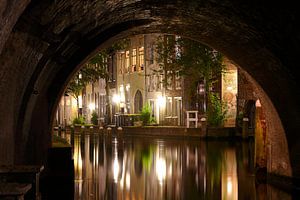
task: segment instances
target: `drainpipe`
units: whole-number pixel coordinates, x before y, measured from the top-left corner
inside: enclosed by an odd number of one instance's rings
[[[147,97],[147,73],[146,68],[147,70],[146,63],[146,54],[147,50],[146,52],[147,47],[146,44],[147,46],[146,39],[146,35],[144,35],[144,58],[143,63],[144,61],[143,65],[144,63],[144,74],[145,76],[144,81],[145,97],[146,104],[148,100]]]
[[[249,118],[245,117],[243,119],[242,136],[243,138],[247,138],[248,136],[248,132],[249,122]]]

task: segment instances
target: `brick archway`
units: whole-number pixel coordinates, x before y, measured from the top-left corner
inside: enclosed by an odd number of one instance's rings
[[[242,1],[224,1],[218,5],[214,0],[205,2],[199,1],[162,1],[151,0],[133,1],[129,0],[119,1],[82,1],[78,0],[44,1],[33,1],[23,0],[19,2],[4,1],[0,3],[1,21],[3,27],[0,31],[0,48],[1,74],[0,92],[2,96],[0,108],[0,113],[7,113],[0,117],[0,163],[28,163],[43,162],[47,149],[50,144],[50,129],[58,99],[71,76],[82,63],[98,49],[110,44],[119,38],[141,33],[161,32],[179,34],[202,42],[220,51],[244,69],[246,75],[256,87],[265,108],[272,149],[271,156],[273,160],[269,170],[277,174],[300,177],[299,145],[300,137],[296,134],[300,127],[300,96],[298,87],[299,83],[296,78],[299,74],[296,70],[300,43],[297,37],[298,14],[292,5],[273,5],[272,10],[262,2],[258,5],[248,4]]]

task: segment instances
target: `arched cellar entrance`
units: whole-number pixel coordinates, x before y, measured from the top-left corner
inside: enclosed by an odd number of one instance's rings
[[[135,93],[134,103],[134,107],[135,113],[139,113],[142,109],[143,105],[143,99],[142,94],[140,90],[136,90],[138,91]]]

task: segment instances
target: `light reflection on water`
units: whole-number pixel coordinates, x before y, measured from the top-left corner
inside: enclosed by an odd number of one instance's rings
[[[159,140],[147,138],[119,138],[107,136],[82,134],[84,135],[74,135],[74,143],[73,152],[75,175],[75,199],[80,199],[87,200],[92,199],[147,199],[151,200],[170,199],[219,199],[226,200],[249,199],[270,199],[270,194],[273,190],[268,185],[255,185],[255,177],[249,172],[253,171],[253,164],[252,154],[253,150],[252,143],[239,142],[231,144],[227,142],[215,141],[201,141],[177,139],[161,139]],[[277,199],[291,199],[287,194],[282,193]]]

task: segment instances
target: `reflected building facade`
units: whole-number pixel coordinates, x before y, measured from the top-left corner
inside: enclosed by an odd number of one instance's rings
[[[255,179],[252,177],[250,156],[254,155],[239,153],[238,148],[250,148],[245,144],[233,145],[217,142],[191,141],[187,142],[183,141],[161,140],[145,140],[134,138],[115,138],[110,136],[88,135],[75,135],[74,140],[75,186],[75,199],[158,199],[222,199],[226,200],[243,199],[256,199],[259,190],[266,189],[267,185],[260,185],[260,189],[255,183]],[[271,195],[268,192],[264,195]],[[272,190],[272,194],[277,193]],[[283,193],[280,195],[287,195]]]

